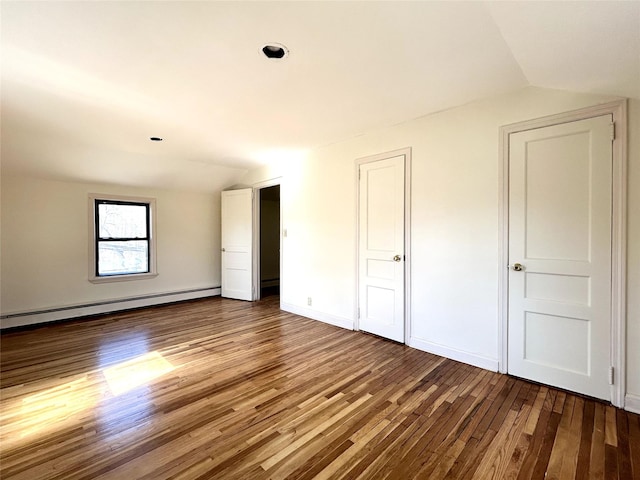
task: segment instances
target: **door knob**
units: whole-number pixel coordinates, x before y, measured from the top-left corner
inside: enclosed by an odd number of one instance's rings
[[[393,257],[393,261],[395,262],[399,262],[401,261],[401,257],[400,255],[396,255]]]
[[[515,263],[512,267],[513,270],[516,271],[522,271],[524,267],[519,263]]]
[[[221,251],[224,252],[226,251],[225,248],[222,248]]]

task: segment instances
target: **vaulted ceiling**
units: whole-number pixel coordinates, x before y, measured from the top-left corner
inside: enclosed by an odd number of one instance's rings
[[[316,147],[350,138],[368,131],[529,85],[640,98],[640,2],[180,2],[1,2],[2,56],[2,171],[80,181],[205,190],[218,190],[245,170],[279,158],[294,157]],[[282,60],[267,59],[260,49],[272,41],[285,45],[291,53]],[[163,142],[150,142],[151,135],[165,138]]]

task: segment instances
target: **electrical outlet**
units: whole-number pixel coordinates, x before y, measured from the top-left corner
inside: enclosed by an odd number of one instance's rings
[[[310,297],[308,297],[307,302],[308,306],[312,306],[312,298]]]

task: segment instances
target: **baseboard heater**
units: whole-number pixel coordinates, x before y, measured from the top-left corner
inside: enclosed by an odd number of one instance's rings
[[[156,305],[219,295],[221,294],[221,287],[206,287],[179,291],[145,295],[81,304],[0,315],[0,328],[3,329],[69,319],[98,314]]]

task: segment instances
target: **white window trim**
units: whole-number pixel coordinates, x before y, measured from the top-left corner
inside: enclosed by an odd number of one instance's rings
[[[156,199],[152,198],[105,194],[89,193],[89,223],[89,258],[88,281],[95,284],[115,282],[139,280],[153,278],[157,276],[156,247]],[[96,256],[95,245],[97,232],[95,230],[95,200],[106,200],[130,202],[145,203],[149,205],[150,215],[149,250],[149,263],[150,271],[147,273],[103,276],[101,277],[96,275]]]

